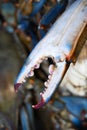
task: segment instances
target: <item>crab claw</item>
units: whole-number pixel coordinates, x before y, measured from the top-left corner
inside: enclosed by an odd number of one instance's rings
[[[48,58],[50,58],[52,59],[54,64],[51,64],[49,67],[49,75],[47,81],[43,84],[45,85],[45,89],[41,94],[41,101],[37,105],[33,105],[33,108],[39,108],[49,101],[54,92],[61,82],[71,62],[76,61],[81,49],[87,39],[87,0],[78,0],[72,4],[60,17],[54,24],[47,34],[46,35],[36,46],[28,57],[23,67],[16,80],[15,85],[15,89],[21,88],[19,87],[24,85],[22,84],[25,82],[26,82],[27,77],[30,77],[34,75],[34,69],[38,69],[41,63]]]

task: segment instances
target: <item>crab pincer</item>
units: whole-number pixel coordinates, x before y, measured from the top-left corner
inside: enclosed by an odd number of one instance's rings
[[[48,58],[51,58],[53,62],[54,63],[49,66],[49,75],[47,81],[44,83],[45,89],[44,91],[40,93],[41,97],[41,101],[36,105],[33,105],[33,108],[37,109],[41,107],[46,103],[49,101],[56,89],[60,84],[70,65],[70,64],[74,62],[75,63],[80,52],[82,48],[82,47],[87,39],[87,0],[77,0],[64,12],[54,24],[43,39],[39,42],[28,57],[23,67],[16,80],[15,85],[15,89],[17,89],[21,86],[22,86],[25,81],[26,83],[26,78],[34,75],[34,69],[38,69],[41,63]]]

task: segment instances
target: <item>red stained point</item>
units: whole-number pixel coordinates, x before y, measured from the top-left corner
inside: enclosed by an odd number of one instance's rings
[[[33,105],[31,106],[35,109],[38,109],[44,106],[45,102],[45,101],[41,95],[41,99],[39,103],[35,105]]]
[[[16,93],[18,89],[21,85],[21,83],[18,83],[14,85],[14,86]]]

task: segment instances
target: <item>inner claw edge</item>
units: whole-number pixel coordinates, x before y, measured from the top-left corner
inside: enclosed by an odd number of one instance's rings
[[[47,81],[44,82],[45,89],[40,93],[41,99],[42,100],[38,101],[40,102],[35,105],[33,105],[31,106],[35,109],[38,109],[42,107],[43,107],[46,102],[44,98],[43,99],[43,95],[46,91],[46,89],[47,89],[52,76],[54,71],[56,67],[56,63],[53,57],[45,57],[43,61],[49,59],[47,58],[51,58],[54,64],[50,64],[49,67],[49,73]],[[36,65],[35,64],[35,66],[36,66]]]
[[[37,109],[38,109],[44,106],[45,102],[45,101],[42,96],[42,94],[40,94],[41,98],[40,102],[38,104],[34,105],[32,105],[32,108]]]
[[[14,86],[15,88],[16,93],[20,87],[23,86],[23,85],[26,81],[26,79],[33,76],[34,74],[34,69],[38,69],[39,68],[41,63],[45,60],[49,60],[47,59],[50,58],[52,60],[53,64],[50,64],[49,67],[49,73],[47,81],[46,80],[44,84],[45,88],[43,91],[43,92],[40,93],[41,99],[39,103],[35,105],[32,105],[33,108],[37,109],[42,107],[46,102],[44,98],[43,97],[44,92],[45,94],[47,87],[48,89],[49,83],[50,81],[54,71],[56,67],[56,62],[54,57],[45,57],[43,58],[39,58],[41,59],[37,62],[38,63],[34,65],[28,73],[24,79],[25,79],[24,82],[15,84]],[[33,69],[32,70],[32,68],[33,68]]]

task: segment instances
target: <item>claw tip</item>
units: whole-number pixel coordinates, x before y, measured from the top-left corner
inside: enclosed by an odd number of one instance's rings
[[[16,83],[14,86],[16,93],[18,89],[21,85],[21,83]]]
[[[37,109],[38,109],[44,106],[45,102],[45,101],[41,95],[41,99],[39,103],[35,105],[32,105],[32,108]]]

